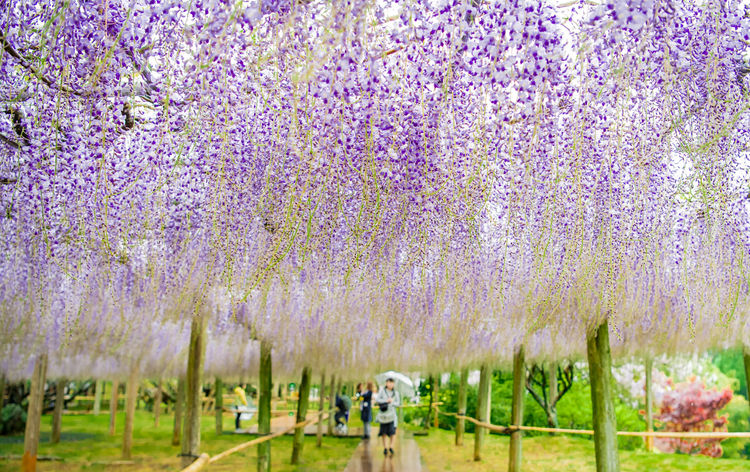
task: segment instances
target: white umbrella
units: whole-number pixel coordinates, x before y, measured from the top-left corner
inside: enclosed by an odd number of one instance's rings
[[[395,383],[394,389],[399,392],[402,399],[415,397],[415,386],[411,379],[404,374],[393,371],[388,371],[375,376],[375,380],[380,386],[384,386],[387,379],[393,379]]]

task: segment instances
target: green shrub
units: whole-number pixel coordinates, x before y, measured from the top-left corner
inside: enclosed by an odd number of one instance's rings
[[[6,435],[18,433],[24,431],[27,417],[26,413],[20,405],[16,404],[9,404],[4,406],[0,414],[0,434]]]

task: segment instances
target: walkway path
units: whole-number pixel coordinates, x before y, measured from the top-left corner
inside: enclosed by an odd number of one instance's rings
[[[368,441],[361,441],[344,471],[347,472],[427,472],[426,468],[422,465],[420,452],[415,440],[409,433],[405,434],[400,430],[394,448],[396,453],[392,458],[384,456],[381,443],[376,436]]]
[[[294,426],[296,419],[296,415],[293,416],[285,415],[283,416],[276,416],[271,419],[271,433],[279,432]],[[360,437],[363,435],[363,431],[361,427],[349,428],[348,437]],[[257,434],[258,428],[257,424],[254,424],[249,427],[237,432],[239,434]],[[314,425],[309,425],[305,427],[305,435],[317,435],[317,424]],[[318,413],[317,412],[308,412],[306,417],[308,420],[315,419]],[[323,436],[327,435],[327,427],[328,421],[326,418],[323,425]],[[293,430],[292,432],[286,434],[293,434]]]

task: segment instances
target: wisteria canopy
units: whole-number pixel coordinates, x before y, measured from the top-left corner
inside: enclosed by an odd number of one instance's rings
[[[339,0],[285,1],[199,0],[0,0],[0,350],[0,370],[10,378],[29,377],[36,353],[50,354],[49,376],[113,378],[138,365],[143,375],[172,374],[183,368],[192,317],[208,319],[206,374],[251,374],[257,367],[258,339],[273,343],[275,373],[295,376],[304,365],[331,365],[341,372],[371,372],[382,367],[434,371],[511,361],[515,347],[524,344],[528,359],[580,358],[586,351],[586,335],[608,319],[615,355],[691,351],[750,342],[750,186],[750,6],[743,1],[672,1],[419,0],[397,1]]]

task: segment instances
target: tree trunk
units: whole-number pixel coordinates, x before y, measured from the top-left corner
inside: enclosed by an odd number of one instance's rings
[[[258,397],[258,430],[259,436],[270,434],[271,430],[272,360],[272,347],[269,341],[261,341],[260,346],[259,392]],[[270,472],[271,468],[271,442],[267,441],[257,445],[257,468],[258,472]]]
[[[523,423],[523,413],[526,373],[525,366],[524,346],[520,346],[514,355],[513,364],[513,385],[512,400],[511,425],[520,427]],[[510,435],[509,472],[520,472],[522,460],[522,430],[513,430]]]
[[[646,414],[647,431],[652,432],[653,430],[653,400],[652,379],[653,361],[650,357],[646,359],[645,366],[645,392]],[[652,437],[646,437],[645,439],[647,452],[653,452],[654,438]]]
[[[58,379],[55,385],[55,402],[53,414],[52,424],[51,443],[56,444],[60,442],[61,430],[61,423],[64,404],[64,391],[66,383],[65,379]]]
[[[22,472],[36,472],[37,453],[39,442],[41,422],[41,417],[43,408],[45,384],[46,380],[47,358],[47,354],[42,354],[37,358],[32,376],[24,438],[24,453],[22,457]]]
[[[132,449],[134,422],[139,383],[137,369],[133,368],[130,373],[126,387],[125,423],[123,435],[123,440],[122,455],[123,459],[128,460],[132,458]]]
[[[589,366],[593,416],[594,436],[597,468],[597,472],[619,472],[618,443],[616,433],[616,420],[612,392],[611,355],[609,341],[608,322],[604,322],[595,333],[587,336],[587,354]]]
[[[559,427],[556,405],[558,397],[558,380],[557,376],[558,366],[557,362],[550,362],[549,367],[549,373],[548,377],[549,381],[549,392],[547,413],[547,420],[549,428],[555,428]]]
[[[330,380],[329,397],[329,412],[335,408],[335,395],[336,397],[335,388],[335,375],[332,375]],[[330,438],[333,435],[334,415],[330,414],[328,418],[327,434]]]
[[[109,435],[114,436],[116,432],[116,417],[118,406],[119,401],[118,397],[119,393],[119,384],[118,380],[113,380],[112,384],[112,388],[110,402],[110,414]]]
[[[200,441],[200,420],[202,411],[201,404],[203,362],[205,350],[205,342],[206,338],[205,329],[206,319],[202,316],[196,316],[191,323],[191,334],[186,381],[186,397],[185,418],[183,426],[183,439],[181,443],[182,455],[182,468],[186,467],[199,457]]]
[[[311,369],[304,366],[301,380],[298,391],[299,396],[296,423],[305,422],[307,413],[311,383]],[[291,461],[292,464],[299,464],[299,460],[304,446],[304,427],[295,428]]]
[[[93,415],[99,415],[101,411],[101,405],[103,385],[103,380],[96,380],[95,387],[95,396],[93,410]]]
[[[460,381],[458,395],[458,415],[462,416],[466,416],[467,394],[468,369],[463,369],[460,374]],[[463,446],[463,439],[465,428],[465,420],[461,418],[457,418],[455,442],[456,446]]]
[[[162,407],[161,402],[162,404],[162,381],[163,380],[159,379],[157,385],[156,391],[154,397],[154,424],[157,429],[159,426],[160,416]]]
[[[215,379],[214,391],[215,401],[214,403],[215,407],[215,426],[216,434],[220,436],[223,432],[223,385],[222,381],[218,376]]]
[[[486,365],[482,365],[480,372],[480,378],[478,396],[476,418],[479,422],[487,422],[489,417],[491,385],[491,369]],[[486,432],[485,428],[475,425],[474,461],[480,461],[484,436]]]
[[[319,413],[317,427],[317,447],[322,447],[323,421],[322,421],[325,404],[324,397],[325,399],[325,373],[321,374],[321,379],[319,389],[319,406],[318,411]]]
[[[174,446],[179,446],[181,442],[182,421],[184,413],[184,407],[186,392],[186,384],[184,378],[179,378],[177,384],[177,391],[174,412],[174,418],[172,444]]]

